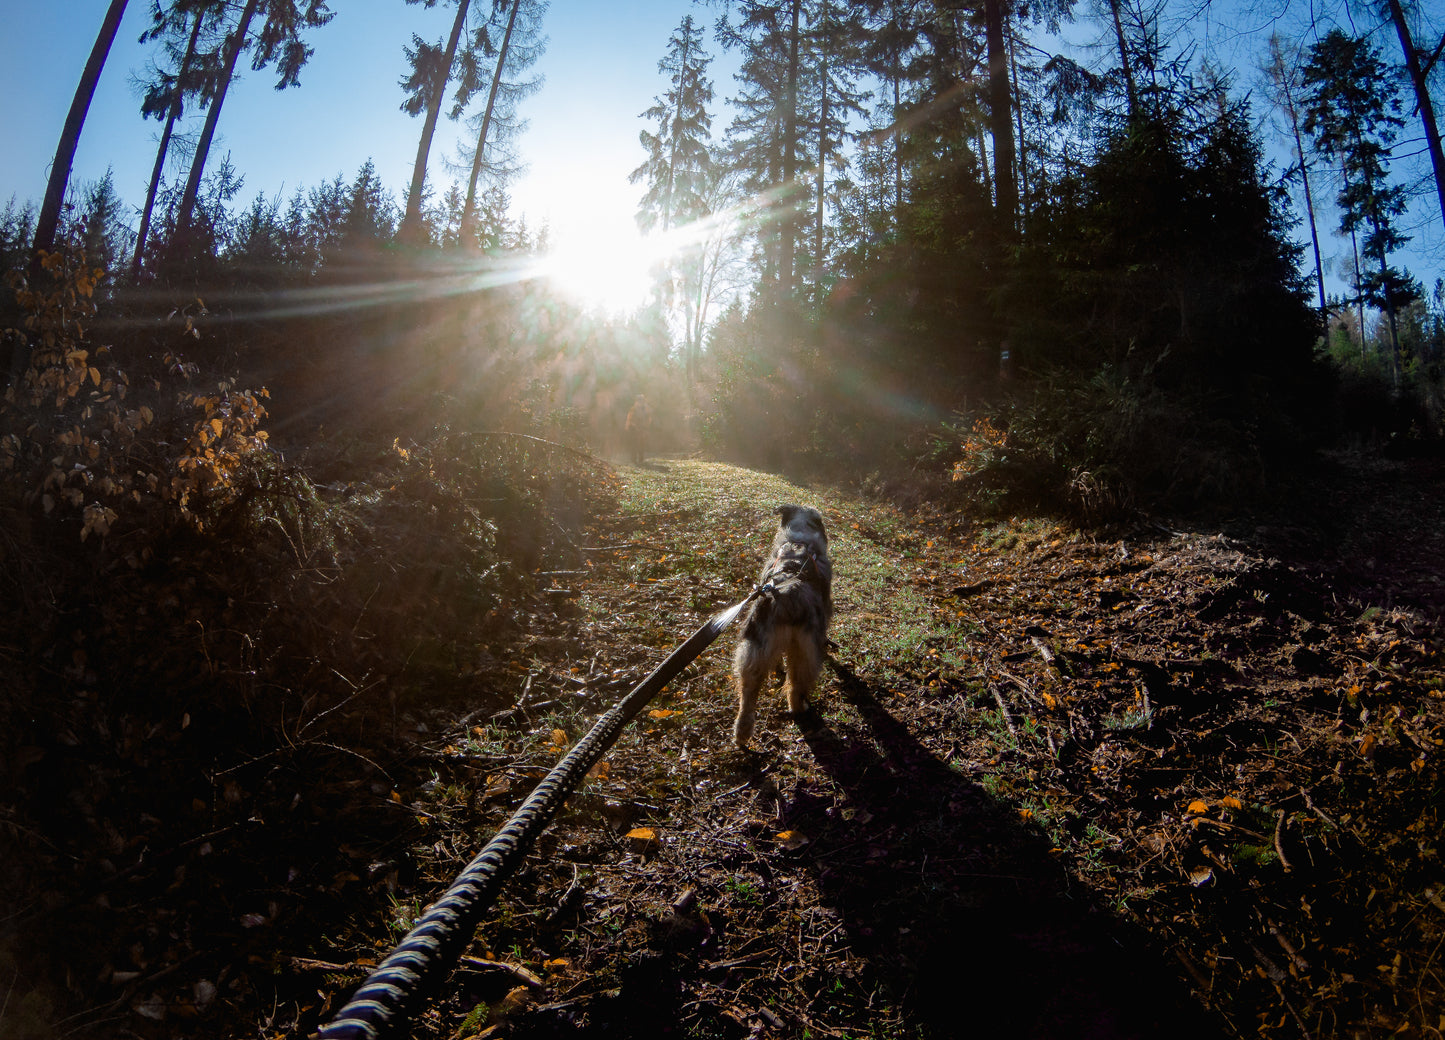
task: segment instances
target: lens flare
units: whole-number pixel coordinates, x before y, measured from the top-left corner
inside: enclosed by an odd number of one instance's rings
[[[633,227],[590,225],[571,230],[544,256],[540,272],[559,289],[590,308],[617,314],[629,313],[642,307],[653,293],[656,282],[656,268],[663,255],[658,243],[641,237]]]

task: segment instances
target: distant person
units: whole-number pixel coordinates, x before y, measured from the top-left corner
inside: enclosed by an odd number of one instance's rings
[[[629,453],[634,464],[641,466],[645,461],[647,442],[650,435],[652,420],[652,414],[644,395],[638,394],[627,414],[625,422],[625,432]]]

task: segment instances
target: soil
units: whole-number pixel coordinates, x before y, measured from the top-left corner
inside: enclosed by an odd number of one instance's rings
[[[702,656],[634,723],[528,855],[445,987],[414,1024],[415,1036],[957,1037],[997,1030],[1028,1037],[1439,1036],[1445,1023],[1445,884],[1439,858],[1445,706],[1440,617],[1445,604],[1445,476],[1436,462],[1328,459],[1268,512],[1188,526],[1156,520],[1091,531],[1037,517],[982,523],[940,506],[908,512],[842,491],[687,458],[621,470],[622,498],[564,558],[545,560],[506,640],[483,650],[462,694],[389,706],[381,689],[341,716],[295,726],[280,747],[215,732],[209,760],[191,728],[150,763],[155,783],[87,760],[85,784],[58,782],[76,764],[57,751],[7,767],[29,801],[5,815],[19,855],[6,880],[20,893],[0,944],[0,1032],[16,1036],[307,1036],[324,1023],[591,722],[712,613],[747,593],[769,539],[770,509],[784,500],[818,504],[828,519],[836,577],[835,651],[809,716],[789,719],[780,694],[766,697],[749,750],[730,747],[729,636]],[[84,857],[65,838],[75,812],[112,841]],[[40,813],[43,770],[71,800]]]

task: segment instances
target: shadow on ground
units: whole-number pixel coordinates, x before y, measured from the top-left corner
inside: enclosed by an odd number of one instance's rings
[[[1140,939],[1070,886],[1045,837],[1022,819],[1018,809],[1002,802],[933,754],[879,700],[886,695],[835,661],[844,698],[856,711],[858,720],[810,729],[805,737],[819,765],[847,793],[849,819],[830,818],[802,795],[785,807],[786,822],[815,836],[809,851],[825,899],[839,912],[857,951],[866,955],[888,995],[926,1037],[960,1037],[997,1031],[1004,1035],[1044,1038],[1204,1038],[1222,1035]]]

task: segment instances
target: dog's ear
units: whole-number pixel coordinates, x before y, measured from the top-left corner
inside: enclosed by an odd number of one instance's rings
[[[775,512],[780,518],[780,526],[785,527],[789,526],[796,515],[802,511],[802,507],[795,504],[784,504],[776,507]]]

